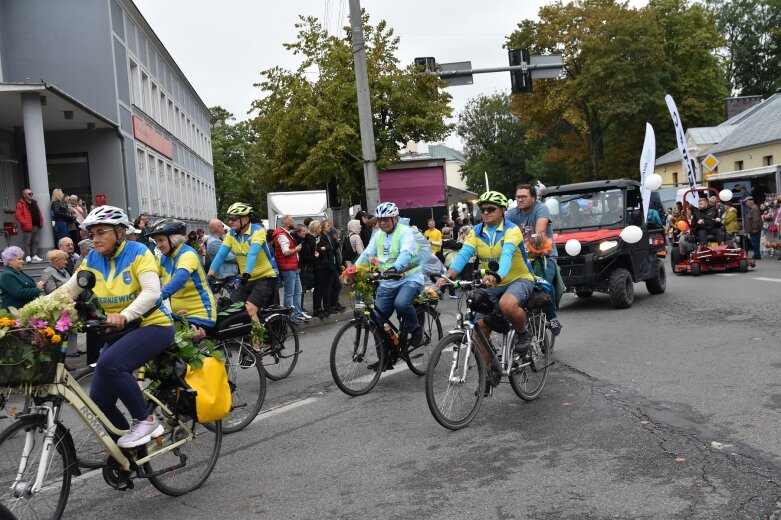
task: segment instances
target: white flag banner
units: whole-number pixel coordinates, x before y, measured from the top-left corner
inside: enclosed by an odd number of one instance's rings
[[[676,138],[686,169],[690,188],[695,188],[697,184],[685,139],[685,134],[676,105],[672,97],[669,94],[665,96],[665,100],[672,118],[676,133]],[[694,192],[688,195],[688,200],[691,204],[696,205],[698,198],[697,193]]]
[[[640,179],[641,185],[640,189],[642,198],[642,202],[644,221],[647,222],[647,218],[651,195],[651,191],[645,185],[646,179],[652,174],[655,163],[655,151],[656,147],[655,138],[655,134],[652,126],[646,122],[646,131],[642,154],[640,160]]]

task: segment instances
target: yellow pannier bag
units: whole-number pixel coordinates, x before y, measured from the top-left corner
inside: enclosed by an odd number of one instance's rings
[[[188,365],[184,379],[185,383],[194,391],[196,419],[199,423],[207,423],[222,419],[230,413],[232,402],[232,398],[225,366],[221,361],[212,357],[208,357],[203,360],[203,366],[199,368],[194,368]],[[183,392],[184,396],[189,392]]]

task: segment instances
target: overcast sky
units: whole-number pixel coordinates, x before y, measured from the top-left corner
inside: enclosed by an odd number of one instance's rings
[[[281,45],[295,40],[295,25],[298,15],[313,15],[322,20],[331,33],[341,32],[340,28],[348,24],[349,0],[226,0],[134,0],[139,9],[207,105],[222,105],[241,119],[246,118],[251,102],[263,93],[252,85],[260,79],[259,72],[274,66],[295,69],[300,61]],[[507,66],[507,51],[501,47],[522,19],[537,19],[537,11],[549,0],[448,0],[362,0],[361,5],[369,14],[373,25],[384,18],[400,38],[398,56],[401,65],[410,64],[415,56],[433,56],[441,63],[471,60],[473,68]],[[472,97],[510,89],[509,72],[474,75],[474,85],[449,88],[455,116]],[[459,148],[459,141],[452,136],[445,141],[448,145]],[[645,0],[632,0],[633,5],[643,4]]]

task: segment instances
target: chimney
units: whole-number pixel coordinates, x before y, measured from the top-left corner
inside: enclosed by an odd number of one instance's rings
[[[726,117],[727,120],[762,102],[762,95],[753,95],[751,96],[741,96],[728,98],[724,98]]]
[[[406,147],[408,152],[412,154],[416,154],[417,152],[417,143],[414,141],[410,140],[409,142],[408,140]]]

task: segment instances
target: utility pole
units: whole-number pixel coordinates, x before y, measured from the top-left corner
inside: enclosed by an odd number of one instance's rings
[[[367,209],[371,214],[379,203],[378,176],[372,118],[365,49],[361,13],[360,0],[349,0],[351,28],[351,38],[355,72],[358,104],[360,136],[361,137]]]

